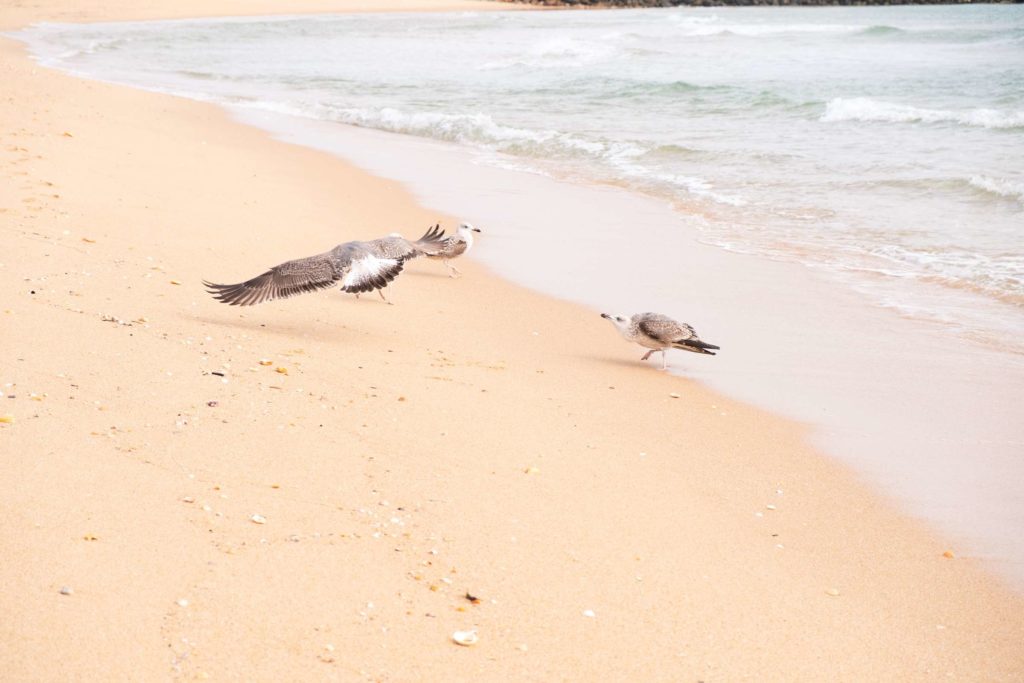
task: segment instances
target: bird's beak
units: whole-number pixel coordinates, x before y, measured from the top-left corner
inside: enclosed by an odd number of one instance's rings
[[[481,232],[481,229],[474,227],[472,230],[479,233]]]

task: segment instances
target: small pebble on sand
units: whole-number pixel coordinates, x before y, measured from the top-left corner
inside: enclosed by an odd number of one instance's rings
[[[62,595],[68,596],[73,594],[73,589],[69,586],[62,586],[59,592]]]
[[[267,520],[263,515],[257,514],[253,514],[250,519],[253,523],[260,524],[265,524]]]
[[[840,591],[836,588],[833,587],[826,590],[825,593],[830,596],[834,597],[838,597],[840,595]]]

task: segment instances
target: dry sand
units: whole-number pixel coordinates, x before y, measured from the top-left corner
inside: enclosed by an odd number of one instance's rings
[[[35,67],[15,41],[0,40],[0,237],[0,414],[14,420],[0,425],[0,658],[3,680],[327,680],[444,681],[1021,680],[1024,676],[1024,601],[967,557],[944,557],[945,543],[807,445],[803,427],[718,396],[691,381],[658,372],[592,311],[518,289],[463,258],[464,278],[451,281],[438,263],[413,261],[394,286],[395,307],[330,291],[247,309],[220,306],[201,290],[199,280],[238,281],[284,259],[315,253],[346,239],[418,232],[437,219],[452,227],[455,219],[423,211],[404,190],[321,153],[280,143],[207,105],[72,78]],[[484,3],[419,1],[290,3],[77,2],[72,12],[46,2],[0,9],[0,25],[8,28],[41,19],[86,20],[381,7],[474,7]],[[458,629],[477,629],[480,643],[464,649],[449,640]],[[675,356],[675,364],[715,361]]]

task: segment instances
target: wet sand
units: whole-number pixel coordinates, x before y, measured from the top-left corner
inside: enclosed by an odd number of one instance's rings
[[[245,310],[219,305],[201,291],[199,280],[238,281],[287,258],[313,254],[343,240],[420,231],[437,219],[450,228],[458,218],[423,209],[399,184],[375,178],[326,154],[282,143],[233,121],[216,107],[66,77],[34,66],[17,43],[3,39],[0,56],[10,96],[0,99],[0,222],[6,245],[0,260],[0,391],[0,476],[2,495],[0,660],[11,679],[664,680],[1018,680],[1024,672],[1024,601],[944,541],[882,500],[843,468],[809,446],[803,426],[724,398],[691,379],[650,371],[592,310],[515,288],[466,257],[461,280],[449,280],[438,263],[412,262],[393,287],[394,307],[329,291]],[[94,3],[87,9],[5,8],[0,15],[4,27],[44,18],[71,20],[186,16],[198,7]],[[480,644],[463,649],[449,641],[453,630],[476,628]],[[245,10],[294,12],[303,8],[268,2]],[[212,3],[202,13],[234,14],[231,3]],[[347,3],[324,3],[307,9],[344,9]]]

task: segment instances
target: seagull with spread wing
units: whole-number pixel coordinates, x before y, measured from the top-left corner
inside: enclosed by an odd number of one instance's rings
[[[217,300],[230,305],[248,306],[339,285],[343,291],[356,294],[385,288],[402,270],[405,261],[418,255],[437,250],[444,233],[435,225],[414,243],[399,236],[391,236],[368,242],[354,241],[343,243],[324,253],[309,257],[287,261],[274,267],[260,275],[238,284],[219,284],[203,281],[204,286]]]
[[[354,241],[341,244],[327,252],[309,257],[288,261],[273,267],[260,275],[238,284],[219,284],[203,281],[209,293],[221,302],[232,305],[248,306],[339,285],[343,291],[355,293],[370,291],[383,288],[400,273],[403,267],[403,259],[382,258],[375,255],[365,242]]]
[[[714,351],[719,350],[719,346],[706,343],[699,338],[693,327],[685,323],[680,323],[662,314],[648,312],[633,315],[629,318],[602,313],[601,317],[611,321],[626,340],[636,343],[650,350],[642,356],[641,360],[647,360],[654,351],[660,351],[663,359],[663,369],[667,368],[665,349],[674,348],[701,354],[716,355]]]

